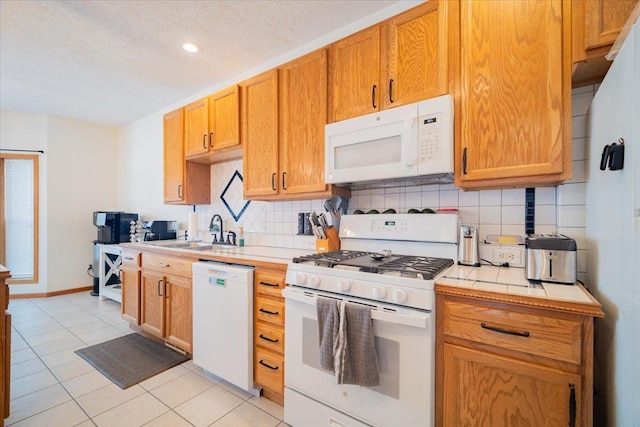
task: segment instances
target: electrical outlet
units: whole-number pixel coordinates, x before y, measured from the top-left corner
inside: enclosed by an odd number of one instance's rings
[[[493,262],[497,264],[501,264],[506,262],[511,265],[516,266],[521,265],[522,261],[521,256],[521,252],[519,248],[496,248],[493,252]]]

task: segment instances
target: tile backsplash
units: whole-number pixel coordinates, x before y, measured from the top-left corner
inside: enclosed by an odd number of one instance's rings
[[[457,208],[464,224],[479,226],[481,240],[490,234],[524,235],[525,217],[525,189],[462,191],[450,184],[403,187],[353,191],[348,211],[377,209],[381,212],[392,207],[399,213],[405,213],[412,208],[420,209]],[[584,281],[586,268],[585,215],[585,187],[587,164],[586,152],[587,134],[587,112],[597,87],[592,85],[574,89],[572,93],[572,125],[573,179],[560,186],[535,188],[535,233],[560,233],[576,239],[578,249],[578,278]],[[201,237],[207,238],[209,221],[213,214],[219,213],[225,221],[225,230],[236,230],[241,225],[245,229],[247,244],[252,244],[314,250],[314,237],[297,236],[297,212],[323,211],[323,200],[269,202],[251,201],[237,222],[221,200],[220,196],[237,170],[242,175],[242,160],[223,163],[212,165],[211,205],[197,207]],[[238,205],[241,194],[231,195],[228,190],[224,197]],[[237,186],[235,191],[240,192],[242,188]]]

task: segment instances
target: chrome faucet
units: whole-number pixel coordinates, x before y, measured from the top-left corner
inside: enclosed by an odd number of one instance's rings
[[[210,222],[209,231],[212,232],[214,231],[214,222],[217,218],[219,221],[220,226],[219,227],[219,239],[214,234],[214,242],[219,241],[220,243],[224,243],[223,226],[223,221],[220,215],[218,214],[214,214],[216,215],[213,215]]]

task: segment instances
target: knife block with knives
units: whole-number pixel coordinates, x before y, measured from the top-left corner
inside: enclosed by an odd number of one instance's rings
[[[330,226],[332,227],[324,228],[325,238],[318,238],[316,241],[316,253],[323,253],[328,252],[335,251],[340,249],[340,241],[336,227]]]
[[[323,213],[319,215],[314,211],[309,214],[308,218],[312,228],[313,233],[316,237],[316,253],[323,253],[338,250],[340,247],[340,241],[337,229],[335,226],[329,226]]]

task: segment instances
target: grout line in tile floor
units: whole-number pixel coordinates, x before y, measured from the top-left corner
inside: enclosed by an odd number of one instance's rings
[[[282,407],[262,397],[256,397],[203,370],[189,361],[168,370],[125,390],[114,385],[90,365],[73,352],[78,349],[134,332],[120,316],[120,304],[110,300],[101,301],[85,291],[56,297],[10,300],[9,311],[12,315],[11,416],[5,420],[5,425],[18,427],[40,425],[49,427],[128,426],[134,427],[143,426],[279,427],[285,427]],[[40,363],[32,368],[35,359]],[[48,351],[51,346],[57,351]]]

